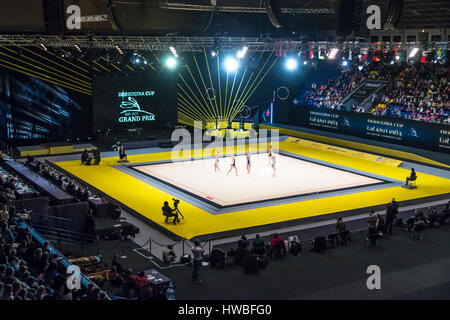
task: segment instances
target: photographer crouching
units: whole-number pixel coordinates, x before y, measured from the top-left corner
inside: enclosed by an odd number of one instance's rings
[[[169,205],[167,201],[164,202],[164,206],[162,208],[163,215],[166,217],[165,222],[167,223],[169,222],[169,218],[173,218],[173,224],[175,224],[175,225],[180,222],[179,216],[180,214],[182,218],[184,218],[178,208],[178,205],[180,201],[179,199],[173,199],[174,203],[174,208],[172,209]]]

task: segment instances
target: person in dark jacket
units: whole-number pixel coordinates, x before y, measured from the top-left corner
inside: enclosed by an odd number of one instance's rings
[[[391,202],[386,206],[386,230],[390,236],[391,234],[392,236],[392,230],[394,222],[398,213],[398,202],[395,201],[395,198],[393,198]]]
[[[408,185],[410,181],[415,181],[417,177],[416,173],[414,168],[411,168],[411,172],[410,176],[406,178],[406,184],[404,185]]]

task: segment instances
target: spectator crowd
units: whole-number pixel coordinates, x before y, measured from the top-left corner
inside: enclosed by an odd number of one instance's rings
[[[381,62],[373,62],[360,70],[355,65],[335,79],[329,80],[324,84],[320,85],[313,83],[312,88],[306,95],[305,103],[319,107],[340,110],[347,110],[341,106],[344,98],[367,79],[389,80],[390,84],[386,86],[384,91],[373,97],[371,107],[367,109],[353,105],[350,111],[363,112],[368,112],[374,115],[393,117],[439,123],[450,124],[450,94],[449,77],[450,63],[425,63],[417,62],[413,64],[400,63],[388,64]]]

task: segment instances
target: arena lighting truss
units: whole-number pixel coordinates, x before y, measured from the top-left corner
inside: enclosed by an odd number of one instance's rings
[[[0,35],[0,45],[5,47],[12,46],[23,47],[39,45],[47,47],[64,48],[72,48],[76,46],[82,49],[109,49],[155,51],[170,51],[171,47],[176,48],[178,53],[183,52],[203,52],[204,47],[210,50],[237,50],[245,46],[251,51],[265,52],[283,49],[288,52],[306,52],[312,49],[327,48],[336,48],[341,51],[350,50],[390,50],[409,51],[414,47],[423,48],[424,45],[418,42],[378,42],[374,43],[355,41],[347,41],[339,43],[326,41],[318,42],[309,42],[288,38],[252,37],[192,37],[170,36],[159,37],[155,36],[105,36],[83,35],[61,37],[53,35]],[[434,42],[426,45],[428,50],[446,49],[450,48],[450,42]]]
[[[193,54],[192,58],[195,64],[195,69],[186,64],[187,73],[184,74],[178,73],[180,80],[178,84],[179,90],[177,94],[178,118],[178,122],[186,125],[193,126],[195,121],[201,121],[204,127],[208,122],[223,121],[230,121],[249,108],[246,103],[264,80],[276,63],[279,57],[274,54],[274,51],[256,53],[259,61],[257,68],[251,68],[244,65],[240,67],[237,58],[231,55],[225,56],[225,66],[227,60],[235,61],[225,68],[222,68],[222,59],[219,55],[211,56],[203,47],[203,54]],[[199,64],[202,59],[207,68],[200,68]],[[217,74],[214,76],[211,70],[217,70]]]
[[[164,9],[175,10],[190,11],[213,12],[219,12],[242,13],[256,13],[265,14],[267,10],[263,7],[234,6],[201,5],[192,4],[184,3],[177,3],[163,2],[159,4],[160,8]],[[280,12],[284,14],[336,14],[334,8],[280,8]]]

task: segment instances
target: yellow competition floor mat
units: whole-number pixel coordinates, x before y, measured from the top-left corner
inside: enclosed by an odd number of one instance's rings
[[[387,203],[394,197],[399,201],[403,201],[449,193],[450,189],[450,179],[443,178],[418,172],[418,188],[410,190],[400,187],[395,187],[304,201],[213,215],[188,203],[184,202],[179,206],[185,218],[180,225],[165,224],[161,209],[163,202],[171,199],[172,195],[158,189],[123,172],[111,166],[117,164],[118,157],[103,158],[99,166],[82,166],[79,161],[67,161],[54,163],[58,166],[98,189],[149,219],[183,238],[189,239],[196,236],[269,224],[374,206]],[[396,160],[385,158],[380,161],[379,156],[344,149],[294,138],[289,138],[279,144],[280,150],[352,168],[363,171],[404,181],[405,177],[409,175],[409,170],[396,167]],[[127,157],[130,163],[136,164],[153,161],[171,159],[171,151],[151,154],[131,155]],[[197,157],[203,150],[193,150]],[[256,145],[250,145],[251,150],[256,150]],[[211,149],[202,152],[211,155]],[[267,144],[259,146],[266,150]],[[244,151],[240,146],[238,152]],[[236,150],[229,150],[228,154]]]

